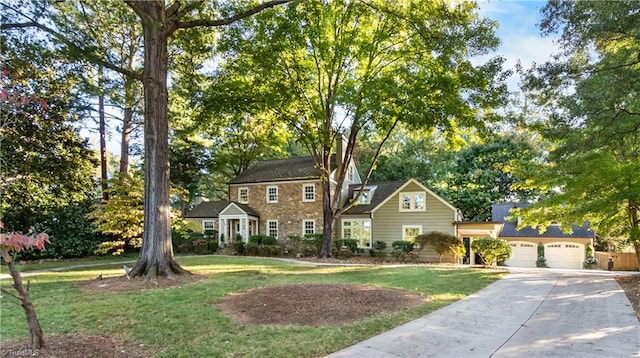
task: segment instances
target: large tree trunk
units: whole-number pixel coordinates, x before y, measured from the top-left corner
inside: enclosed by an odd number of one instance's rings
[[[132,276],[144,276],[146,280],[155,281],[158,275],[173,278],[178,274],[188,273],[175,262],[172,247],[170,220],[169,179],[168,130],[168,101],[167,82],[168,66],[167,35],[164,31],[165,12],[164,1],[150,1],[137,3],[149,17],[143,20],[144,52],[144,65],[143,78],[145,115],[144,122],[144,228],[142,246],[139,258],[131,272]]]
[[[106,136],[106,125],[105,112],[103,86],[103,72],[102,67],[100,67],[98,77],[99,97],[98,95],[99,115],[100,153],[101,169],[101,181],[102,197],[103,201],[107,201],[109,199],[108,186],[107,163]]]
[[[132,124],[133,110],[131,107],[125,107],[122,126],[121,145],[120,161],[119,170],[121,177],[125,177],[128,172],[129,156],[129,151],[130,133]]]

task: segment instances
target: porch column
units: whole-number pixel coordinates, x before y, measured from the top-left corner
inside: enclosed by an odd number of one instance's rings
[[[240,221],[240,234],[242,237],[244,242],[248,242],[248,232],[247,219],[245,218],[241,218]]]

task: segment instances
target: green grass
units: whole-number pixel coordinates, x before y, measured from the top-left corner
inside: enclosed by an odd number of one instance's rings
[[[110,264],[121,262],[135,262],[138,254],[126,254],[119,256],[99,256],[77,259],[68,259],[56,260],[52,259],[29,261],[28,262],[18,261],[16,267],[19,272],[25,272],[34,271],[55,269],[67,267],[73,265],[87,265]],[[8,275],[9,271],[6,265],[0,265],[0,273]]]
[[[77,332],[107,335],[116,334],[128,340],[151,347],[158,352],[158,357],[315,357],[325,355],[438,309],[476,291],[501,277],[503,272],[495,270],[453,269],[419,266],[395,267],[370,266],[362,267],[346,267],[299,265],[265,259],[213,256],[178,257],[180,264],[193,272],[208,275],[204,281],[179,287],[138,292],[117,293],[101,292],[87,293],[76,287],[75,282],[94,278],[99,274],[108,277],[123,274],[119,265],[96,267],[60,272],[48,272],[29,277],[32,296],[44,334]],[[221,313],[214,305],[228,293],[271,285],[314,282],[331,283],[363,283],[376,286],[396,288],[431,296],[431,300],[420,306],[391,314],[387,313],[373,316],[357,322],[336,327],[313,328],[300,325],[278,326],[237,324]],[[22,309],[13,298],[3,296],[0,302],[1,317],[0,340],[29,337]],[[3,288],[11,285],[11,280],[1,280]]]

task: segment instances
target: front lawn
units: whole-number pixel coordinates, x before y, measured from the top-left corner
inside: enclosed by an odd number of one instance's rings
[[[318,266],[291,264],[273,260],[241,257],[203,256],[199,257],[178,257],[179,263],[192,272],[207,275],[204,280],[182,286],[137,292],[87,292],[77,286],[78,282],[95,279],[99,275],[106,277],[122,275],[121,265],[102,266],[61,272],[50,272],[28,277],[31,282],[31,293],[45,336],[49,334],[79,333],[84,334],[115,335],[157,351],[157,357],[315,357],[325,355],[433,311],[468,295],[502,277],[503,271],[493,270],[439,268],[424,266],[389,267],[379,266]],[[399,289],[431,297],[430,301],[413,308],[407,308],[395,313],[381,313],[350,324],[326,327],[259,325],[242,325],[225,316],[215,305],[227,294],[267,286],[297,283],[303,284],[318,283],[364,284],[374,286]],[[3,296],[0,301],[2,320],[0,335],[2,341],[28,337],[23,310],[12,297]],[[5,288],[11,284],[10,278],[0,281]]]

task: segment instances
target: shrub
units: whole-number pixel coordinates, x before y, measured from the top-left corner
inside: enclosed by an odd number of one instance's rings
[[[244,242],[240,240],[237,240],[230,243],[231,248],[235,253],[239,255],[243,255],[244,254],[245,244]]]
[[[207,254],[209,249],[208,246],[208,241],[205,239],[199,239],[193,241],[193,248],[195,253],[198,254],[202,255],[203,254]]]
[[[412,242],[401,240],[397,240],[392,243],[392,250],[391,255],[402,262],[404,262],[408,256],[414,256],[409,253],[413,251],[414,243]]]
[[[417,236],[415,240],[419,245],[421,251],[426,245],[432,246],[439,256],[439,262],[442,262],[442,256],[448,252],[451,252],[458,257],[464,257],[466,253],[466,249],[462,243],[457,237],[447,233],[435,231]]]
[[[275,237],[262,234],[258,234],[256,235],[252,235],[248,238],[250,243],[254,243],[260,245],[276,245],[277,241]]]
[[[245,243],[243,253],[248,256],[258,256],[259,252],[259,247],[260,245],[254,242],[250,242],[246,244]]]
[[[597,269],[599,261],[595,257],[591,256],[593,257],[588,257],[584,260],[583,264],[583,268],[586,269]]]
[[[339,249],[346,248],[350,251],[351,254],[355,254],[358,252],[357,241],[358,240],[352,239],[341,239],[339,240],[335,240],[334,245],[335,247]]]
[[[546,263],[545,252],[543,243],[539,243],[537,249],[538,257],[536,261],[536,267],[544,268],[548,267]]]
[[[205,229],[203,233],[206,238],[212,237],[216,237],[217,235],[217,231],[213,229],[207,229],[206,231]]]
[[[385,258],[387,254],[386,251],[387,244],[383,241],[375,241],[372,247],[369,251],[370,255],[373,257],[379,258],[381,259]]]
[[[506,240],[490,238],[481,238],[473,241],[471,245],[472,249],[479,254],[486,265],[492,266],[496,266],[498,262],[506,261],[512,256],[512,247]]]
[[[210,240],[208,243],[208,249],[210,253],[214,253],[218,250],[219,246],[218,242],[215,240]]]

